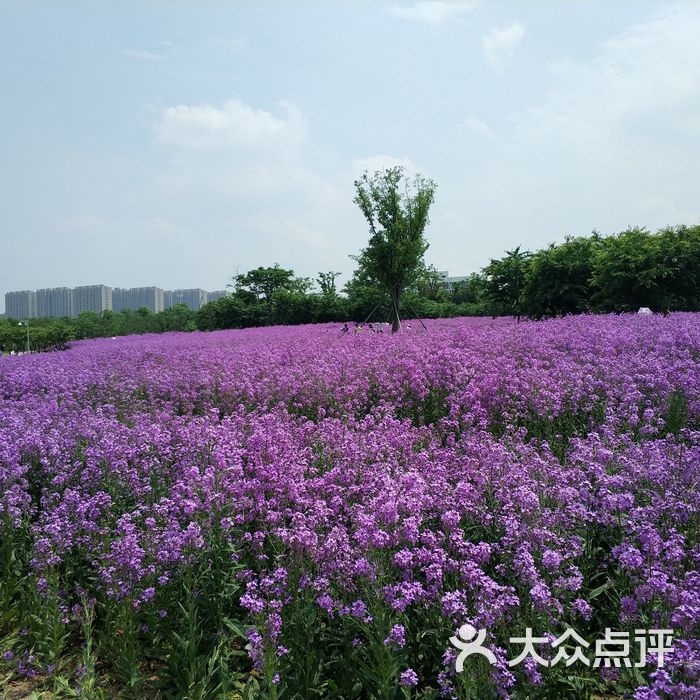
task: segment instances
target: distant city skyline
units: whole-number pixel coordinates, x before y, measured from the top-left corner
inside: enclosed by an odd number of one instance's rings
[[[168,290],[153,286],[128,288],[112,287],[100,284],[71,287],[42,288],[35,290],[11,290],[4,294],[5,310],[0,315],[12,318],[47,318],[76,317],[81,313],[87,311],[98,313],[105,311],[119,312],[127,309],[136,310],[145,306],[153,313],[158,313],[178,304],[184,304],[193,310],[198,310],[203,305],[228,294],[228,290],[214,290],[210,292],[200,288],[183,288]]]

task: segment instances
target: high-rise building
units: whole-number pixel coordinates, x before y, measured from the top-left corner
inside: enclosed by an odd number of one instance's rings
[[[87,285],[73,288],[73,313],[76,316],[83,312],[92,312],[100,314],[104,311],[112,310],[112,289],[104,285]]]
[[[178,304],[185,304],[192,310],[197,310],[207,303],[208,299],[208,295],[206,291],[201,289],[178,289],[165,292],[165,308],[170,308]]]
[[[38,317],[43,318],[51,317],[56,318],[69,317],[73,316],[73,290],[65,287],[41,289],[36,291],[37,307],[37,313]]]
[[[229,296],[229,292],[225,290],[217,290],[219,291],[208,292],[208,302],[212,302],[224,297]]]
[[[129,305],[129,289],[115,287],[112,290],[112,310],[117,313],[125,309],[131,308]]]
[[[14,291],[5,293],[5,317],[15,319],[37,318],[37,307],[36,292],[29,290],[22,291]]]
[[[155,287],[128,288],[127,289],[115,288],[112,292],[112,300],[113,310],[118,312],[127,309],[136,310],[143,307],[147,308],[153,313],[158,313],[164,310],[164,293],[162,289]]]

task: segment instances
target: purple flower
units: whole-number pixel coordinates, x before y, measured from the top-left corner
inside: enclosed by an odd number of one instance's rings
[[[322,594],[317,600],[319,606],[323,609],[330,615],[332,615],[334,606],[333,599],[327,594]]]
[[[392,626],[390,633],[384,641],[384,644],[387,645],[393,644],[401,648],[405,647],[405,630],[403,626],[399,624]]]
[[[542,558],[542,562],[545,568],[551,571],[557,571],[561,562],[563,558],[560,554],[550,549],[544,551]]]
[[[400,682],[401,686],[408,687],[413,687],[417,685],[419,681],[418,676],[414,670],[410,668],[408,668],[400,674]]]
[[[593,610],[590,604],[586,601],[581,598],[578,598],[571,603],[572,609],[585,620],[589,620],[592,614]]]

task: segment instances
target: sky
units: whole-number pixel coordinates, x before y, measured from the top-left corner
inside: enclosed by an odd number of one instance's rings
[[[395,164],[433,179],[438,186],[427,233],[426,262],[455,276],[475,272],[516,245],[533,250],[571,235],[610,234],[632,226],[658,227],[700,223],[698,156],[700,152],[700,3],[635,0],[371,0],[223,1],[193,0],[0,0],[0,312],[6,291],[86,284],[223,289],[235,274],[276,263],[312,278],[320,271],[341,271],[340,285],[351,277],[354,255],[368,242],[368,228],[353,200],[356,177]]]

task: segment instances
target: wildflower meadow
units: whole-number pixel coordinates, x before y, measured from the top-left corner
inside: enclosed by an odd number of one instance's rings
[[[417,698],[633,698],[637,700],[700,698],[700,314],[676,313],[666,316],[582,316],[538,322],[482,318],[426,321],[400,333],[341,333],[337,324],[108,338],[74,343],[67,351],[0,358],[0,681],[8,697],[19,690],[48,698]],[[635,637],[639,630],[673,630],[672,650],[662,659],[630,642],[628,663],[595,665],[595,641],[610,631]],[[464,625],[482,631],[494,662],[477,653],[456,664],[459,650],[450,641]],[[570,663],[575,644],[568,638],[557,661],[553,642],[569,628],[590,643],[589,662]],[[528,627],[538,639],[537,652],[514,665]]]

